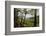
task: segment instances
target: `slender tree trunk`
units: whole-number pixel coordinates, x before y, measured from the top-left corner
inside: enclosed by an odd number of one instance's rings
[[[25,23],[26,15],[25,13],[24,20],[24,25]]]
[[[21,16],[21,20],[20,27],[24,27],[23,22],[23,16]]]
[[[37,21],[36,18],[37,9],[35,9],[35,12],[34,17],[35,15],[34,20],[34,27],[36,27],[37,26],[36,21]]]

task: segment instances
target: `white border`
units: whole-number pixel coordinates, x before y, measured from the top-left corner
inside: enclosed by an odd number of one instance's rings
[[[28,6],[16,5],[11,5],[11,19],[10,17],[11,21],[11,32],[18,31],[29,31],[38,30],[42,30],[42,6]],[[18,28],[14,28],[14,19],[13,21],[14,17],[14,8],[28,8],[39,9],[39,27],[26,27]]]

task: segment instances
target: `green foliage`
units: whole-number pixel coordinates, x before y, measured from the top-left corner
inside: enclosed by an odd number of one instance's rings
[[[25,23],[23,18],[22,22],[19,20],[22,20],[18,18],[18,20],[16,22],[19,26],[21,22],[22,25],[24,25],[24,27],[33,27],[34,25],[34,16],[33,18],[27,19],[25,19]],[[38,22],[39,18],[38,16],[37,19],[37,26],[39,26],[39,20]],[[24,23],[23,24],[23,22],[24,22]]]
[[[38,14],[34,12],[36,12],[35,9],[31,9],[27,11],[27,9],[16,8],[17,16],[19,11],[21,14],[21,16],[18,16],[14,19],[16,19],[16,24],[18,24],[18,27],[35,27],[34,23],[35,21],[36,20],[36,24],[35,22],[36,26],[39,26],[39,16],[35,15]],[[26,14],[31,14],[33,16],[34,14],[34,17],[30,18],[26,18]],[[23,12],[25,15],[23,20]],[[17,17],[18,17],[18,18],[17,19]],[[20,17],[21,17],[21,18],[20,19]],[[35,19],[35,18],[36,18],[36,19]]]

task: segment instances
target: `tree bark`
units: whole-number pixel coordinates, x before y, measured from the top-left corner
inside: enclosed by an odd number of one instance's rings
[[[35,9],[35,12],[34,17],[35,15],[34,20],[34,27],[38,26],[37,25],[36,22],[37,20],[36,19],[37,9]]]

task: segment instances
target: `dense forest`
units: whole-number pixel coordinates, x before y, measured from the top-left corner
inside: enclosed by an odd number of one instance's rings
[[[24,8],[14,8],[14,27],[38,27],[39,25],[39,13],[38,9],[34,9]]]

